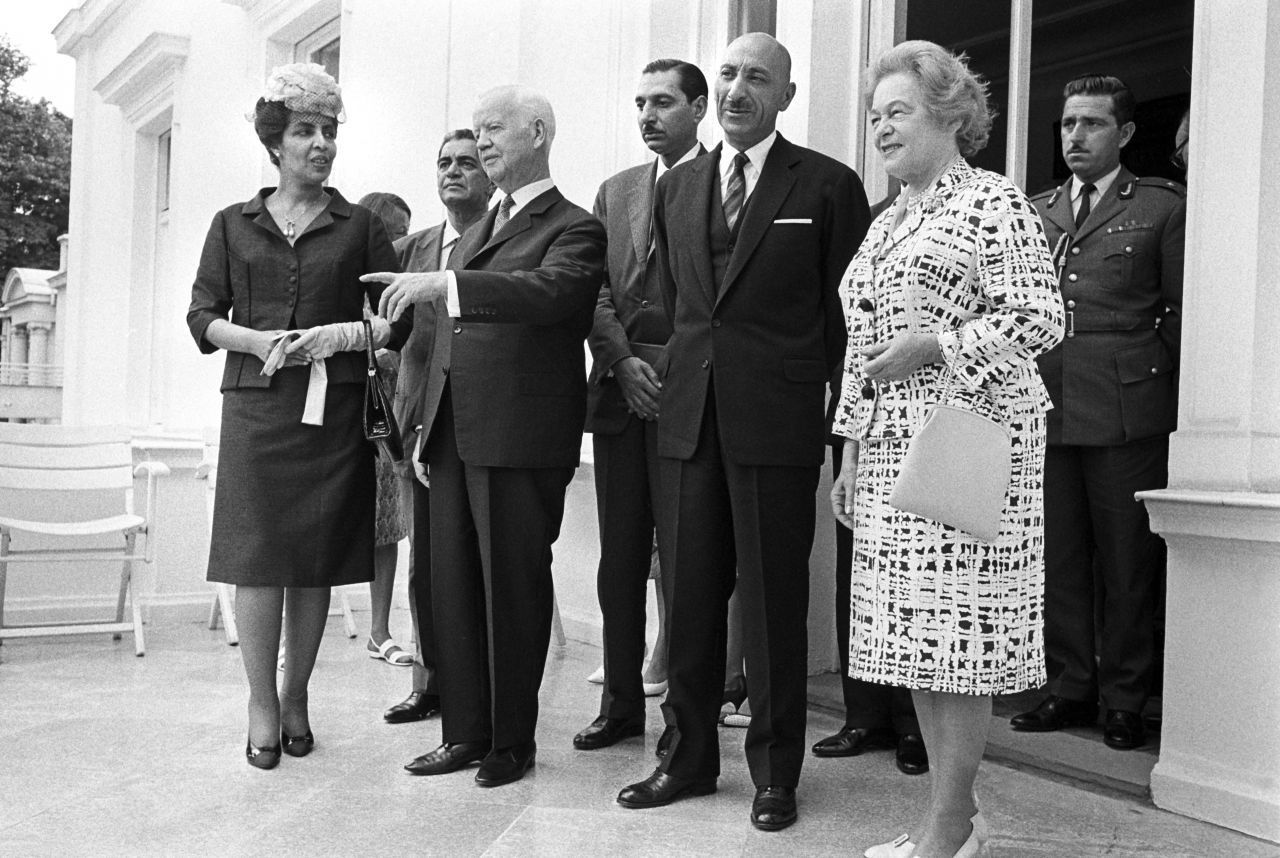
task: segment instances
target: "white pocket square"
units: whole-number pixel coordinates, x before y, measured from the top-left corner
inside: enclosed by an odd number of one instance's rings
[[[777,219],[772,222],[775,224],[812,224],[813,222],[812,218],[785,218],[783,219]]]

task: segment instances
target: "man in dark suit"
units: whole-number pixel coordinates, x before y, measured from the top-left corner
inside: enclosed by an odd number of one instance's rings
[[[658,450],[663,462],[659,536],[674,568],[668,701],[677,730],[661,766],[648,779],[622,789],[617,801],[626,807],[644,808],[714,791],[719,770],[717,723],[723,685],[727,602],[737,583],[741,593],[751,719],[744,746],[756,791],[751,822],[766,831],[784,828],[796,819],[795,789],[803,760],[806,717],[808,563],[815,527],[815,494],[825,449],[824,400],[826,389],[844,356],[846,330],[837,290],[841,278],[869,223],[868,208],[860,180],[848,167],[778,136],[775,121],[794,96],[788,51],[769,35],[753,32],[730,43],[716,75],[716,106],[727,145],[670,171],[658,184],[655,217],[660,284],[674,332],[656,368],[662,384]]]
[[[1035,709],[1011,720],[1015,730],[1044,731],[1096,723],[1099,692],[1107,708],[1104,741],[1114,749],[1132,749],[1146,741],[1141,712],[1147,698],[1155,656],[1154,613],[1164,542],[1151,532],[1146,509],[1133,494],[1166,486],[1169,435],[1176,427],[1186,188],[1164,179],[1138,179],[1120,164],[1120,152],[1133,135],[1134,95],[1117,77],[1090,75],[1070,81],[1065,87],[1060,141],[1072,178],[1061,187],[1033,198],[1056,258],[1066,313],[1066,335],[1062,343],[1039,359],[1039,369],[1055,406],[1049,413],[1045,475],[1045,642],[1050,696]]]
[[[437,190],[448,216],[443,222],[394,242],[403,272],[443,271],[460,235],[484,216],[494,187],[481,167],[472,130],[462,128],[445,134],[436,163]],[[409,596],[417,643],[410,696],[385,711],[383,718],[391,724],[418,721],[439,710],[439,696],[436,678],[435,640],[432,626],[429,569],[430,553],[429,492],[424,469],[414,456],[408,456],[395,467],[400,480],[402,508],[414,510],[410,521]],[[400,352],[400,372],[392,410],[402,433],[404,450],[415,451],[418,447],[423,396],[438,325],[449,328],[447,311],[438,303],[415,307],[415,327]]]
[[[474,113],[478,150],[486,173],[503,193],[501,204],[464,235],[450,258],[448,272],[368,276],[390,284],[380,307],[393,320],[407,308],[444,298],[453,323],[451,336],[437,338],[423,403],[424,453],[431,485],[432,604],[440,679],[443,745],[408,766],[415,774],[440,775],[481,760],[476,783],[494,787],[520,779],[534,765],[538,696],[550,635],[553,600],[550,550],[559,533],[566,489],[579,460],[586,396],[583,350],[604,270],[605,232],[597,218],[566,200],[551,181],[548,157],[556,126],[548,100],[527,88],[508,85],[483,94]]]
[[[645,714],[642,671],[645,631],[645,591],[655,527],[654,506],[658,499],[657,419],[660,385],[653,367],[671,332],[652,260],[652,216],[654,183],[669,169],[703,153],[696,131],[707,110],[708,87],[702,72],[691,63],[661,58],[644,67],[636,96],[637,119],[644,142],[658,157],[649,163],[626,169],[602,183],[594,209],[609,234],[607,277],[601,289],[589,344],[592,354],[586,428],[593,436],[596,493],[601,549],[596,586],[603,619],[604,679],[599,717],[573,738],[575,747],[584,751],[607,747],[624,738],[644,734]],[[671,574],[660,573],[661,597],[669,612]]]

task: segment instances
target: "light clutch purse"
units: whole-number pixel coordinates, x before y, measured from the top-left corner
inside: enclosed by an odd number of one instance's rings
[[[981,540],[992,543],[998,536],[1011,472],[1011,441],[1008,431],[997,422],[962,407],[939,403],[928,412],[921,428],[910,443],[888,503],[894,508],[940,522],[971,534]]]

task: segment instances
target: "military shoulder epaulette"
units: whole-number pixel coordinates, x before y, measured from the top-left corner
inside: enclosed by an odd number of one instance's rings
[[[1033,203],[1049,197],[1046,207],[1052,207],[1057,200],[1062,189],[1060,185],[1059,187],[1050,188],[1040,192],[1030,197],[1030,201]]]
[[[1187,191],[1185,185],[1172,180],[1159,177],[1145,177],[1137,179],[1137,183],[1144,187],[1152,187],[1161,188],[1176,194],[1182,197],[1186,197]]]

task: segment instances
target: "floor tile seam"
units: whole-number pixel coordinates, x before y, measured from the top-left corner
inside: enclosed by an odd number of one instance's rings
[[[482,858],[486,858],[494,854],[493,850],[512,830],[529,812],[532,806],[526,803],[521,810],[510,822],[490,843],[481,855]]]

